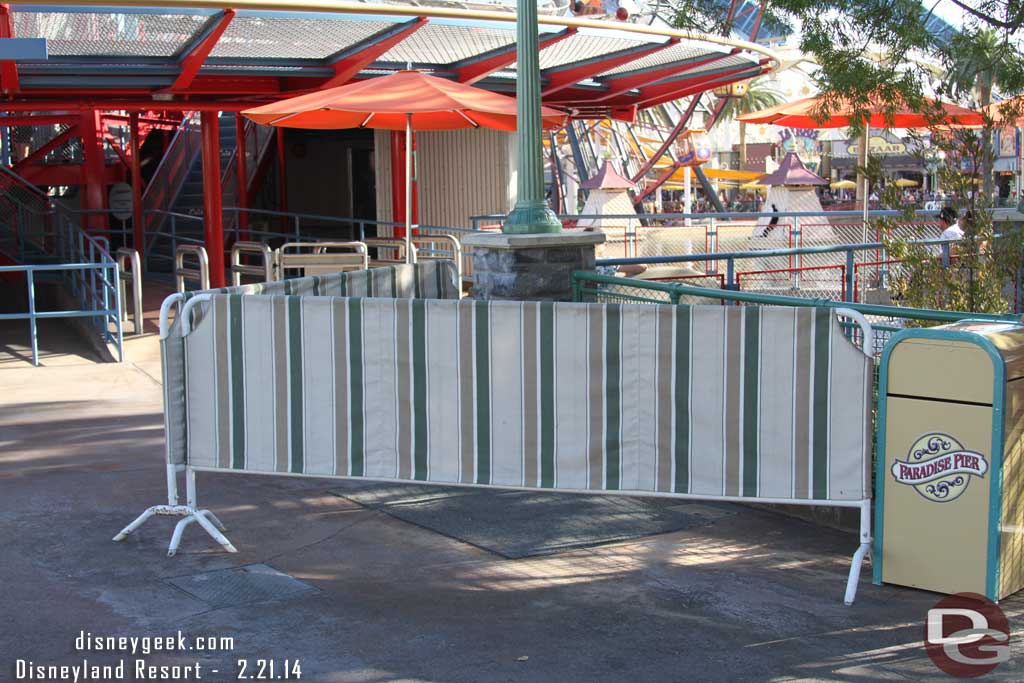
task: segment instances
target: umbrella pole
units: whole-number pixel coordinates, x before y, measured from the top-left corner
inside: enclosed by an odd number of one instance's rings
[[[867,242],[869,201],[869,179],[866,171],[863,175],[863,188],[862,201],[863,213],[862,242]],[[863,165],[865,172],[868,162],[868,156],[870,140],[870,124],[866,120],[865,127],[862,156],[863,158]]]
[[[405,247],[406,263],[413,263],[411,232],[412,228],[412,119],[412,113],[406,113],[405,159],[405,177],[406,181],[405,194],[405,215],[406,221],[405,236]]]

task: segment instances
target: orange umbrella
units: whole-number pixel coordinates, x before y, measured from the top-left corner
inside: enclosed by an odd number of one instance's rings
[[[854,108],[850,103],[843,103],[824,120],[820,121],[812,115],[822,101],[818,96],[798,100],[767,109],[738,116],[737,120],[747,124],[752,123],[770,124],[794,128],[809,128],[813,129],[846,127],[855,123]],[[912,110],[908,106],[897,107],[887,114],[885,106],[880,105],[872,109],[864,122],[865,130],[862,154],[866,164],[871,127],[920,128],[935,122],[935,118]],[[938,121],[944,124],[966,126],[984,124],[983,116],[977,112],[949,103],[926,99],[926,103],[933,106],[937,103],[941,110]],[[866,236],[868,213],[868,179],[864,177],[863,200],[864,240]]]
[[[1017,126],[1024,125],[1024,112],[1015,120],[1005,121],[1001,111],[1002,106],[1012,101],[1017,108],[1024,109],[1024,95],[1020,95],[1014,98],[989,105],[985,110],[996,125],[1012,126],[1017,125]]]
[[[846,127],[855,124],[852,106],[842,105],[823,121],[816,120],[811,113],[820,105],[820,98],[814,97],[797,100],[767,109],[738,116],[737,120],[746,123],[772,124],[794,128],[810,128],[814,129]],[[918,128],[928,126],[930,121],[928,116],[905,107],[897,107],[890,117],[886,115],[884,107],[880,106],[870,112],[866,124],[870,127]],[[983,124],[983,117],[977,112],[947,102],[937,102],[941,109],[940,122],[945,124],[978,125]],[[925,100],[931,105],[935,105],[935,100]]]
[[[243,115],[257,123],[273,126],[312,129],[368,128],[406,131],[406,256],[411,260],[411,231],[412,145],[412,131],[461,129],[478,127],[509,131],[516,130],[516,99],[413,70],[405,70],[391,74],[295,97],[243,111]],[[567,115],[557,110],[542,106],[542,127],[551,129],[563,127]]]

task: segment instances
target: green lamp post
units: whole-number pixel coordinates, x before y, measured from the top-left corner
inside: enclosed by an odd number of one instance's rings
[[[509,234],[541,234],[562,232],[562,226],[556,215],[548,206],[544,195],[540,73],[539,60],[537,0],[517,0],[517,140],[518,148],[517,203],[503,224],[503,232]]]

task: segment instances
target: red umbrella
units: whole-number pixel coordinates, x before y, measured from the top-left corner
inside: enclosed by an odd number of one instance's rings
[[[411,164],[412,130],[448,130],[480,127],[508,131],[516,131],[516,99],[413,70],[405,70],[389,75],[295,97],[244,111],[243,115],[257,123],[283,127],[315,129],[370,128],[406,131],[406,256],[411,259],[411,199],[412,177]],[[566,115],[558,110],[542,107],[542,127],[551,129],[563,127]]]

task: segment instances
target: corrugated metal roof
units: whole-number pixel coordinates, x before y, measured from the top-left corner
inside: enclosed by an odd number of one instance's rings
[[[161,102],[187,98],[217,102],[260,102],[339,83],[336,78],[367,78],[412,64],[437,75],[457,78],[466,65],[487,64],[478,86],[505,92],[515,75],[515,22],[452,17],[452,11],[432,18],[430,7],[423,7],[422,16],[381,14],[381,9],[359,13],[288,12],[196,9],[183,0],[181,8],[119,7],[112,13],[87,5],[15,5],[10,8],[12,33],[19,38],[46,38],[50,57],[46,62],[17,62],[17,82],[1,84],[14,101],[45,97],[49,100],[87,91],[116,91],[118,97],[160,95]],[[624,32],[621,24],[609,22],[607,28],[589,26],[568,30],[554,19],[542,19],[541,36],[555,39],[540,52],[540,67],[562,77],[568,70],[577,81],[567,88],[562,81],[556,101],[562,106],[587,110],[587,116],[626,109],[644,100],[642,76],[637,88],[594,102],[607,88],[597,76],[642,75],[645,70],[678,65],[680,76],[701,78],[738,65],[757,68],[761,53],[741,51],[733,56],[731,46],[698,40],[683,40],[667,47],[668,34]],[[185,72],[188,64],[196,59],[194,74]]]

